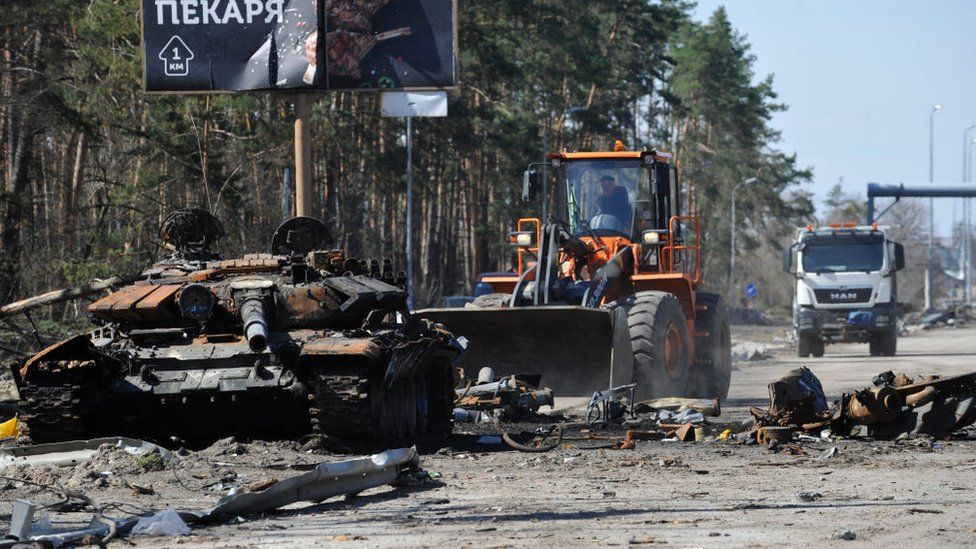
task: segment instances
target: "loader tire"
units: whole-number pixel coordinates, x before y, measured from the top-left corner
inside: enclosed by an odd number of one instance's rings
[[[709,293],[699,293],[696,298],[696,304],[699,308],[696,312],[695,331],[703,336],[697,336],[695,348],[695,363],[691,373],[692,379],[691,389],[696,397],[726,399],[729,391],[732,367],[730,327],[727,311],[720,295]]]
[[[679,397],[688,396],[688,385],[691,359],[689,349],[689,340],[685,314],[679,301],[673,294],[656,291],[646,291],[623,298],[616,303],[626,311],[629,332],[634,361],[633,366],[633,380],[637,385],[635,393],[637,400],[665,397]]]

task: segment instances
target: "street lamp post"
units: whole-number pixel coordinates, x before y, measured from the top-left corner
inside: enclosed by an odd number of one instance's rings
[[[757,181],[756,177],[751,177],[740,182],[733,186],[731,194],[731,246],[729,276],[729,292],[728,299],[732,300],[735,288],[735,271],[736,249],[736,238],[737,234],[736,219],[736,193],[739,188],[744,185],[753,183]]]
[[[964,267],[964,300],[967,306],[971,306],[972,302],[972,249],[971,234],[972,230],[971,223],[971,200],[967,197],[964,201],[964,228],[965,232],[964,239],[964,251],[963,255]],[[971,168],[971,161],[972,145],[976,143],[976,139],[970,141],[969,134],[976,127],[976,123],[967,127],[964,132],[963,179],[964,184],[970,182],[972,177]]]
[[[927,266],[925,274],[925,308],[927,312],[933,309],[933,297],[934,239],[934,198],[930,197],[929,212],[929,228],[928,257]],[[937,103],[933,105],[930,114],[930,123],[929,142],[930,147],[929,170],[929,182],[934,183],[934,114],[942,109],[942,105]]]

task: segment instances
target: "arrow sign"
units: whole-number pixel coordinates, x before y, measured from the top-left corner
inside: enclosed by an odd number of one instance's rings
[[[745,287],[744,292],[746,296],[750,299],[755,299],[758,295],[758,289],[755,284],[750,283]]]
[[[175,77],[184,77],[188,75],[189,71],[189,62],[194,58],[194,54],[179,36],[173,36],[167,43],[165,47],[161,50],[158,56],[164,63],[164,72],[166,76]]]

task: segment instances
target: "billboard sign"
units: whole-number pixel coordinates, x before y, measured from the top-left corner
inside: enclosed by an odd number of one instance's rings
[[[144,79],[147,92],[178,93],[262,90],[419,90],[455,87],[457,46],[455,0],[142,0]]]
[[[383,92],[381,99],[381,114],[385,117],[446,117],[448,113],[448,104],[447,93],[443,91],[430,91],[426,92]]]

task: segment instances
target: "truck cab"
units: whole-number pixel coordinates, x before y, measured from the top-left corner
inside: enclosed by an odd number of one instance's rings
[[[887,229],[876,225],[858,226],[852,222],[814,229],[811,225],[798,230],[795,241],[784,251],[783,270],[794,275],[793,321],[798,357],[823,356],[826,344],[844,342],[869,343],[871,356],[892,356],[896,354],[898,313],[896,273],[904,267],[904,251],[902,245],[889,239]]]

